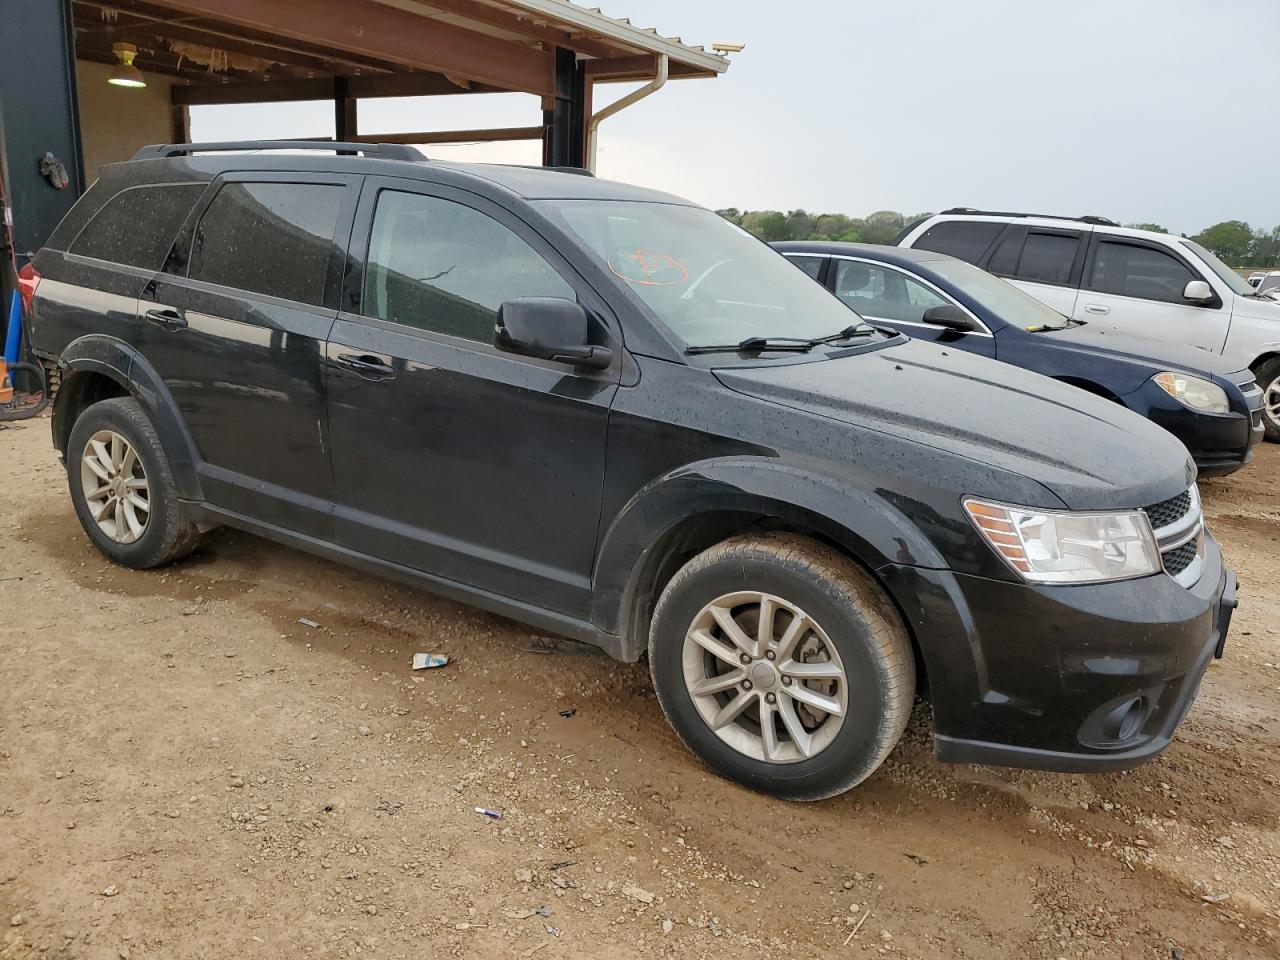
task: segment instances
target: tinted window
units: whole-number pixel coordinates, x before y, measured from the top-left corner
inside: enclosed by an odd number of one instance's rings
[[[944,253],[974,263],[980,259],[992,242],[1005,228],[1005,224],[985,221],[944,221],[928,229],[912,246],[918,248]]]
[[[1004,276],[1011,276],[1016,271],[1025,235],[1025,228],[1012,228],[999,242],[988,261],[986,269],[992,273]]]
[[[1187,283],[1198,278],[1180,261],[1173,256],[1153,248],[1125,243],[1102,241],[1098,245],[1089,288],[1101,292],[1167,302],[1185,303],[1183,292]]]
[[[205,183],[143,186],[126,189],[115,196],[99,210],[70,245],[69,252],[84,256],[147,269],[159,269],[167,255],[179,228],[205,189]]]
[[[810,277],[817,280],[821,271],[824,257],[787,255],[787,259],[799,268]]]
[[[339,212],[345,188],[328,184],[262,183],[225,183],[205,212],[194,235],[189,276],[193,278],[307,304],[322,305]]]
[[[572,288],[536,251],[509,229],[488,216],[462,204],[429,196],[387,191],[380,195],[375,213],[364,285],[363,312],[368,316],[477,341],[491,342],[498,308],[506,300],[523,297],[550,297],[577,299]]]
[[[1070,279],[1071,270],[1080,242],[1080,236],[1036,232],[1028,232],[1014,277],[1023,280],[1056,284],[1067,284]]]
[[[860,314],[867,317],[919,323],[923,321],[923,313],[929,308],[946,304],[950,302],[923,284],[896,270],[882,266],[858,261],[836,260],[835,294],[845,303]]]

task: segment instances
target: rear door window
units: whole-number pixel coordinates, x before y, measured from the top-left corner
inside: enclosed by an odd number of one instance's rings
[[[158,270],[164,261],[179,229],[208,185],[202,183],[141,185],[123,190],[102,206],[71,243],[68,253],[149,270]]]
[[[1056,232],[1029,230],[1013,277],[1026,281],[1062,285],[1069,284],[1073,265],[1081,242],[1081,234],[1073,232]]]
[[[985,221],[965,221],[958,220],[940,222],[927,230],[912,246],[916,248],[947,254],[975,264],[980,260],[987,249],[1005,227],[1005,223]]]
[[[335,252],[335,233],[346,188],[337,185],[275,182],[230,182],[223,185],[203,215],[193,237],[189,274],[191,278],[310,305],[323,305],[329,268]]]
[[[1148,246],[1102,239],[1098,244],[1088,288],[1098,292],[1172,303],[1186,303],[1183,294],[1187,283],[1200,278],[1180,260],[1171,254]]]

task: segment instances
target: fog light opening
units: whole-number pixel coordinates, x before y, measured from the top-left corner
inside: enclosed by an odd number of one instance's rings
[[[1119,743],[1127,741],[1139,732],[1146,718],[1148,711],[1145,697],[1139,696],[1112,711],[1104,724],[1105,733]]]

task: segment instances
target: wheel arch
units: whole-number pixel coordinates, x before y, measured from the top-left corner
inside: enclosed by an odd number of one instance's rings
[[[1247,367],[1254,372],[1256,376],[1261,367],[1272,361],[1280,359],[1280,350],[1273,350],[1263,353],[1256,357]]]
[[[58,359],[62,382],[54,401],[52,431],[55,446],[65,459],[68,455],[67,444],[74,423],[84,409],[101,400],[118,396],[130,396],[137,401],[154,426],[173,474],[179,497],[185,500],[202,500],[196,466],[198,459],[194,443],[172,395],[157,372],[136,349],[117,339],[99,335],[89,335],[72,342]]]
[[[833,479],[806,473],[775,461],[746,458],[690,465],[649,484],[630,500],[602,537],[593,584],[593,621],[607,633],[619,636],[623,660],[637,660],[646,647],[651,619],[658,597],[677,570],[694,555],[734,535],[752,531],[785,531],[806,536],[835,548],[858,564],[894,602],[915,650],[921,677],[924,666],[912,626],[888,584],[875,572],[886,564],[908,562],[932,567],[944,565],[936,550],[891,502]]]

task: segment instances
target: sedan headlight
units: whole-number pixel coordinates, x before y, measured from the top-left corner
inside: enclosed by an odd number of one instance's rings
[[[1126,579],[1158,573],[1163,567],[1158,545],[1146,514],[1141,511],[1091,513],[1043,510],[965,499],[965,510],[986,541],[1026,581],[1050,584],[1078,584]]]
[[[1207,380],[1181,373],[1169,372],[1161,372],[1154,377],[1154,382],[1170,395],[1186,406],[1197,411],[1215,413],[1227,413],[1231,410],[1226,392],[1219,386]]]

